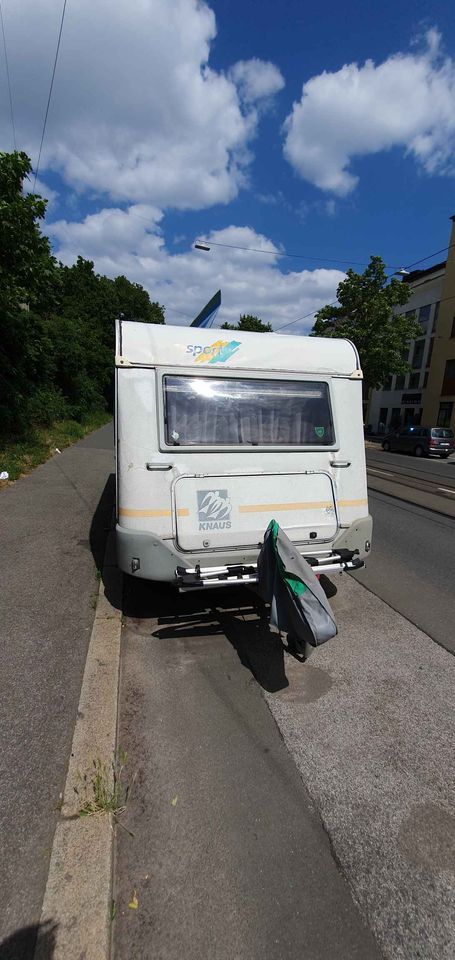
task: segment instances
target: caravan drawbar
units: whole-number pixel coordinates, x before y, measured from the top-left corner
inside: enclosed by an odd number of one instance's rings
[[[159,325],[119,320],[116,327],[115,414],[117,505],[116,539],[118,564],[124,572],[139,578],[172,583],[182,590],[256,582],[256,560],[270,519],[275,519],[318,574],[361,568],[371,545],[372,523],[368,508],[362,409],[362,375],[357,352],[351,341]]]

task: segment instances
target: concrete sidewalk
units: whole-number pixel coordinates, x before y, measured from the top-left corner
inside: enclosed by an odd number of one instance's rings
[[[455,732],[454,708],[455,658],[390,607],[348,576],[337,581],[338,593],[331,601],[339,627],[339,636],[316,650],[304,667],[287,657],[288,688],[265,696],[286,743],[329,834],[336,857],[387,960],[453,960],[455,953]]]
[[[58,812],[59,798],[65,779],[98,586],[96,570],[101,568],[114,497],[112,424],[107,426],[67,449],[0,493],[1,523],[0,586],[1,607],[2,661],[0,673],[0,724],[3,738],[0,756],[0,832],[2,836],[2,869],[0,873],[0,954],[3,960],[16,957],[27,960],[32,957]]]
[[[255,630],[255,612],[250,610],[253,595],[245,590],[224,590],[183,597],[134,581],[126,595],[118,744],[127,751],[130,774],[137,774],[132,799],[121,822],[133,833],[117,830],[117,858],[114,894],[117,910],[114,935],[114,960],[380,960],[379,952],[352,899],[351,893],[333,858],[330,843],[257,684],[240,662],[246,651],[264,666],[263,682],[272,688],[284,684],[283,658],[274,639]],[[245,617],[252,615],[252,629],[245,630]]]
[[[455,953],[454,679],[455,658],[347,575],[332,582],[332,601],[339,627],[339,636],[315,651],[305,665],[294,660],[270,634],[253,591],[231,589],[179,597],[134,580],[126,591],[119,735],[137,779],[125,822],[134,835],[118,832],[114,960],[297,960],[323,960],[385,957],[390,960],[453,960]],[[137,910],[128,906],[137,897]]]

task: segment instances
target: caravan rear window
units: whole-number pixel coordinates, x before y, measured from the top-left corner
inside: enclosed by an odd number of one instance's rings
[[[290,381],[178,376],[164,376],[164,386],[166,443],[170,445],[225,446],[330,446],[335,442],[328,387],[325,382]]]

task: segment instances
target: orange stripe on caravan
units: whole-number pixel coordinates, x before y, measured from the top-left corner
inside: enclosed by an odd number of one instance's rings
[[[337,501],[339,507],[345,507],[364,506],[368,505],[368,499],[355,499],[353,500],[341,500]]]
[[[134,509],[121,507],[119,510],[119,515],[122,516],[134,518],[148,518],[171,517],[171,510],[163,509]],[[177,516],[184,517],[189,515],[189,511],[187,508],[177,509]]]
[[[324,508],[333,506],[332,501],[321,501],[319,502],[288,503],[251,504],[239,506],[239,513],[269,512],[274,510],[289,511],[293,511]],[[356,500],[341,500],[337,501],[339,507],[350,507],[367,505],[367,499],[358,499]]]
[[[293,511],[333,506],[332,501],[322,501],[320,502],[284,503],[255,504],[243,505],[239,506],[239,512],[242,513],[269,512],[275,510],[284,510]]]

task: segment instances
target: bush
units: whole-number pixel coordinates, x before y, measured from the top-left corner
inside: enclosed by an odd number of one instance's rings
[[[26,406],[26,418],[28,423],[39,425],[48,426],[57,420],[64,419],[68,414],[68,407],[62,392],[56,387],[52,385],[37,387],[28,400]]]

